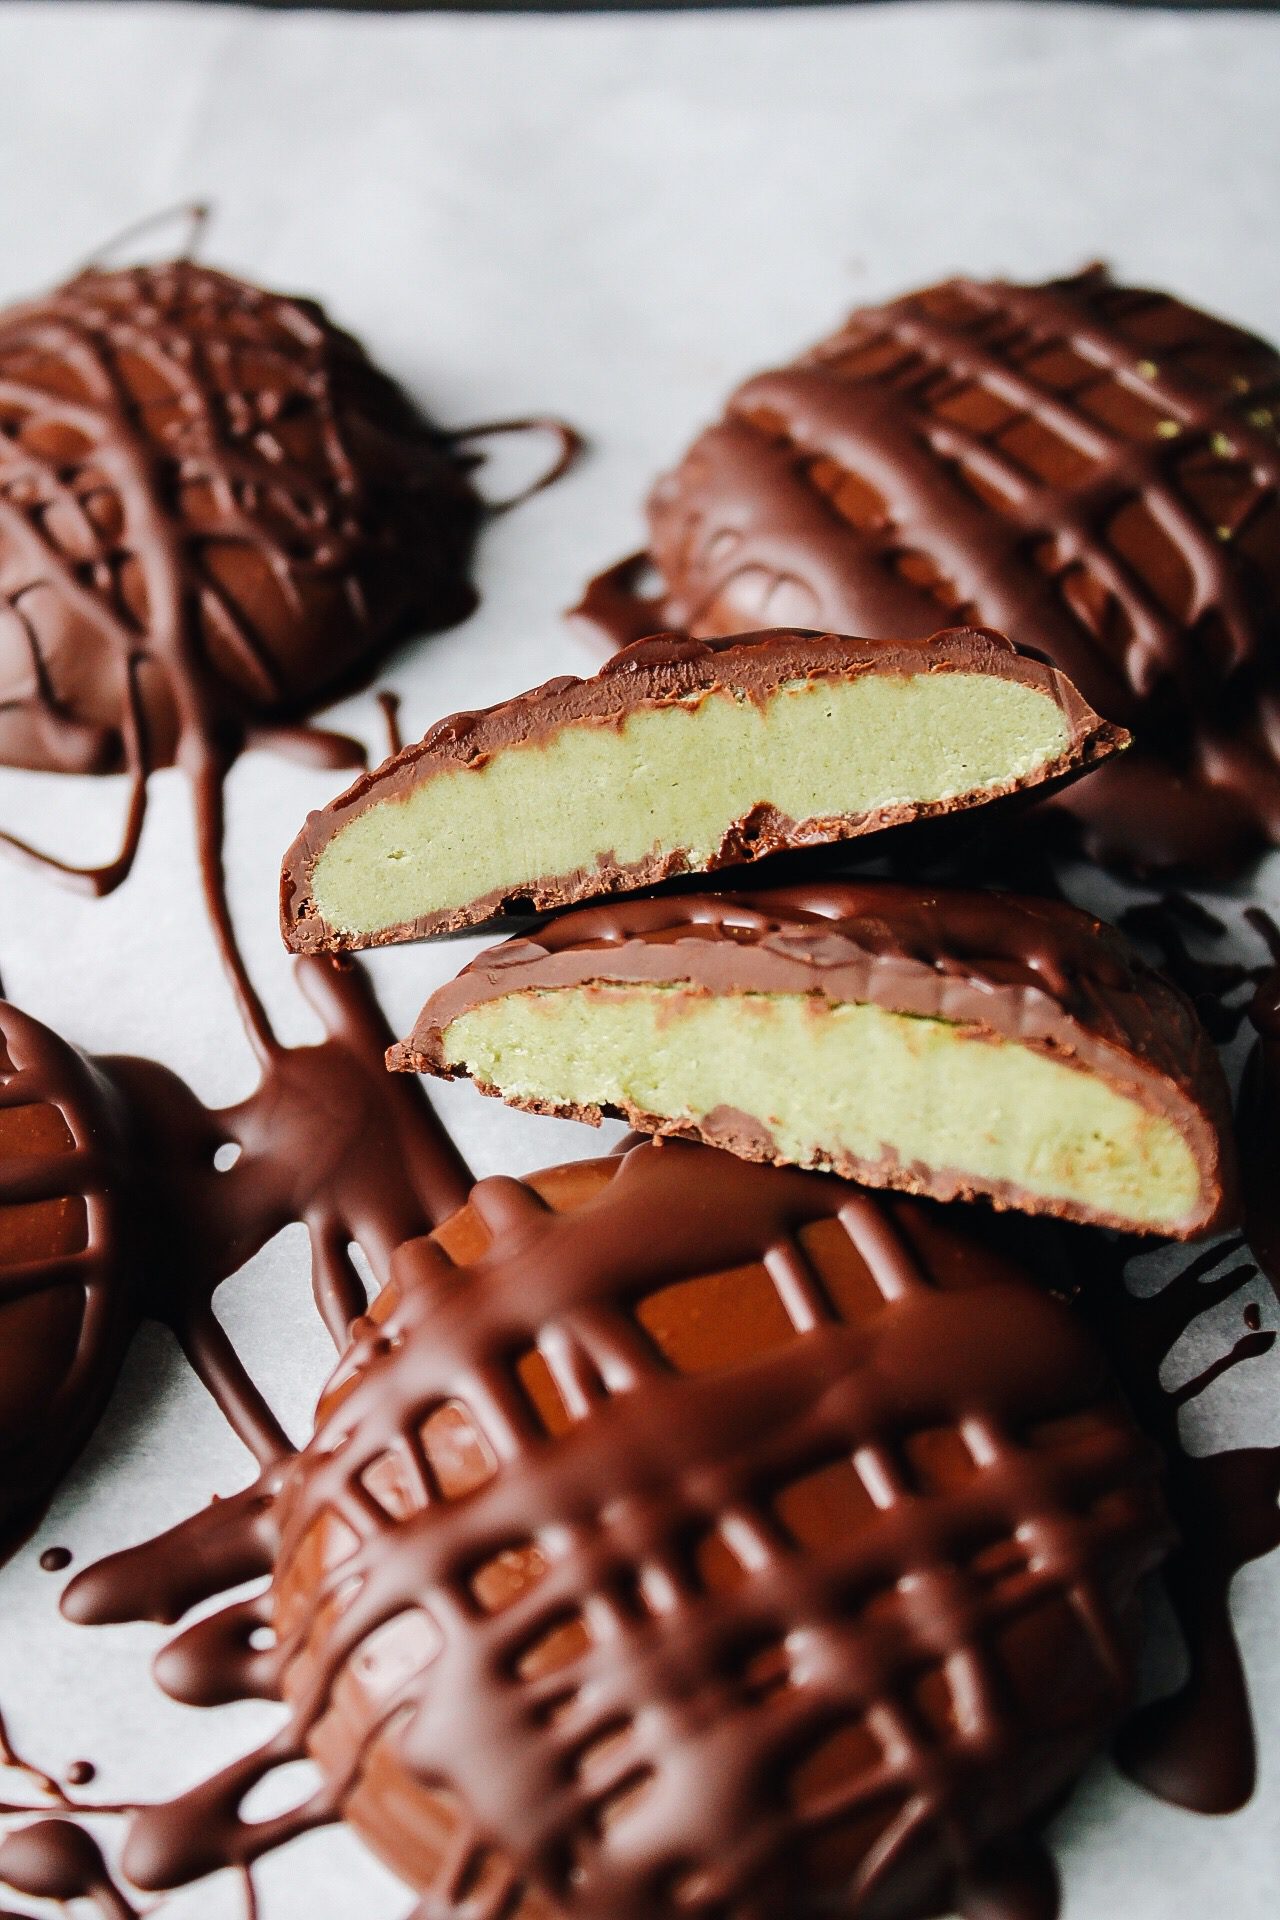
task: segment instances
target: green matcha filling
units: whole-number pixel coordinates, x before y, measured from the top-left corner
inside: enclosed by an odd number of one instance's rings
[[[897,1013],[874,1004],[837,1003],[799,994],[710,995],[667,986],[598,984],[522,992],[485,1002],[451,1022],[444,1034],[444,1060],[506,1096],[567,1107],[596,1106],[695,1122],[722,1107],[737,1109],[766,1125],[781,1155],[801,1166],[831,1166],[847,1155],[871,1164],[890,1159],[951,1171],[985,1186],[1006,1181],[1046,1200],[1068,1201],[1151,1228],[1176,1224],[1195,1214],[1201,1199],[1199,1173],[1177,1125],[1085,1070],[947,1021]]]
[[[571,724],[545,741],[503,749],[481,767],[436,773],[406,793],[366,807],[337,831],[316,860],[311,885],[318,911],[336,931],[363,934],[459,908],[497,892],[515,893],[539,880],[594,869],[602,852],[626,866],[686,848],[694,870],[712,858],[728,829],[757,805],[769,804],[793,821],[953,800],[1033,776],[1065,751],[1071,735],[1061,710],[1046,692],[992,675],[952,671],[918,675],[865,673],[854,678],[786,683],[763,704],[721,688],[673,706],[642,708],[620,725]]]

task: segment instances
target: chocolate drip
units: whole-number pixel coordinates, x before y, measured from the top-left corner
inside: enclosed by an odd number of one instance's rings
[[[636,556],[594,581],[576,612],[618,644],[662,625],[713,635],[782,621],[867,634],[924,637],[944,618],[995,626],[1047,653],[1103,715],[1134,728],[1141,747],[1057,801],[1077,815],[1093,853],[1133,866],[1222,865],[1280,834],[1280,783],[1269,720],[1278,690],[1273,637],[1280,582],[1277,565],[1280,357],[1263,342],[1163,295],[1116,287],[1100,267],[1066,281],[1031,287],[960,280],[853,314],[842,330],[790,367],[749,380],[649,499],[650,548],[658,589],[647,597],[641,579],[648,556]]]
[[[0,1881],[23,1893],[39,1898],[65,1903],[85,1899],[91,1900],[102,1920],[139,1920],[138,1911],[122,1894],[110,1874],[100,1848],[86,1829],[70,1819],[43,1819],[17,1829],[0,1842]]]
[[[402,752],[403,744],[400,721],[401,697],[393,691],[384,689],[378,692],[377,701],[383,715],[386,730],[388,754],[393,757]]]
[[[1044,1807],[1079,1766],[1082,1723],[1047,1740],[1055,1759],[1026,1773],[1028,1714],[1041,1694],[1004,1638],[1015,1620],[1065,1598],[1089,1651],[1086,1721],[1105,1730],[1129,1691],[1133,1582],[1158,1553],[1162,1529],[1149,1495],[1155,1457],[1107,1397],[1100,1357],[1071,1313],[970,1237],[962,1219],[816,1176],[753,1167],[705,1149],[647,1145],[586,1172],[601,1191],[565,1215],[517,1181],[482,1181],[465,1218],[489,1245],[458,1268],[437,1240],[412,1243],[322,1402],[316,1440],[279,1480],[274,1598],[200,1621],[177,1641],[160,1678],[183,1699],[258,1690],[272,1672],[293,1719],[277,1740],[179,1801],[139,1816],[125,1857],[140,1885],[169,1885],[345,1812],[384,1749],[411,1782],[453,1782],[471,1811],[447,1875],[459,1899],[497,1842],[517,1864],[485,1879],[480,1912],[515,1911],[521,1872],[568,1913],[652,1915],[679,1879],[688,1910],[757,1915],[806,1900],[795,1861],[842,1821],[872,1816],[854,1899],[915,1915],[954,1895],[966,1914],[1037,1920],[1056,1911],[1055,1880],[1035,1842],[998,1840],[1010,1810]],[[651,1289],[764,1259],[792,1331],[751,1363],[680,1372],[665,1367],[633,1315]],[[240,1514],[215,1513],[73,1581],[66,1604],[75,1618],[115,1618],[154,1590],[187,1604],[263,1565],[266,1489],[253,1489]],[[853,1452],[875,1479],[887,1518],[797,1555],[770,1517],[768,1496],[814,1466]],[[443,1634],[442,1650],[419,1680],[404,1674],[364,1733],[324,1739],[352,1664],[389,1622],[422,1603]],[[468,1407],[500,1469],[466,1499],[442,1504],[412,1436],[447,1405]],[[778,1784],[833,1732],[870,1712],[888,1743],[878,1766],[799,1810]],[[326,1753],[326,1786],[302,1809],[262,1829],[239,1821],[239,1803],[254,1780],[305,1751],[315,1735]],[[974,1741],[930,1717],[929,1733],[904,1704],[922,1665],[961,1656]],[[474,1571],[529,1540],[546,1549],[545,1574],[485,1618],[465,1596]],[[902,1474],[911,1434],[955,1424],[986,1467],[949,1485]],[[537,1681],[512,1669],[577,1607],[599,1646]],[[692,1579],[682,1543],[724,1525],[747,1557],[745,1586]],[[965,1572],[973,1548],[1029,1526],[1040,1543],[1011,1586]],[[539,1352],[567,1411],[547,1432],[515,1381],[514,1357]],[[740,1660],[777,1639],[794,1663],[788,1687],[756,1695],[733,1678]],[[604,1784],[569,1759],[623,1726],[630,1730]],[[849,1321],[832,1307],[840,1260],[863,1276],[869,1303]],[[393,1518],[372,1493],[389,1458],[411,1473]],[[1084,1419],[1078,1449],[1024,1437],[1060,1416]],[[645,1792],[615,1831],[603,1811],[635,1771]],[[274,1625],[279,1641],[246,1677],[249,1621]],[[805,1232],[827,1222],[846,1252],[817,1256]],[[206,1577],[189,1578],[210,1529],[223,1538]],[[667,1597],[633,1613],[620,1600],[629,1583]],[[872,1593],[895,1621],[854,1631]]]

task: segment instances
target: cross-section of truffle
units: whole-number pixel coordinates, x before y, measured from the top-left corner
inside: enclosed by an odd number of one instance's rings
[[[1219,865],[1280,837],[1277,696],[1280,692],[1280,355],[1267,343],[1161,293],[1120,287],[1100,268],[1042,287],[960,280],[854,313],[840,331],[792,365],[747,381],[649,500],[649,554],[600,576],[577,611],[615,645],[662,624],[712,636],[784,621],[874,635],[924,636],[943,620],[991,624],[1046,652],[1103,715],[1134,730],[1135,752],[1063,800],[1082,820],[1093,851],[1137,865]],[[659,577],[652,593],[642,582],[646,558]]]
[[[127,1849],[131,1872],[155,1885],[254,1773],[299,1753],[320,1763],[322,1795],[439,1914],[597,1920],[813,1920],[823,1912],[899,1920],[948,1911],[1006,1911],[1001,1892],[1053,1883],[1034,1831],[1126,1709],[1140,1627],[1139,1587],[1167,1547],[1156,1452],[1133,1425],[1081,1320],[956,1213],[675,1142],[607,1160],[485,1183],[437,1235],[402,1249],[392,1282],[321,1405],[316,1435],[284,1487],[271,1619],[292,1726],[218,1791],[144,1816]]]
[[[592,680],[557,680],[494,709],[451,717],[311,818],[284,861],[281,917],[287,943],[301,951],[371,946],[476,924],[510,908],[544,908],[855,836],[931,815],[951,813],[1081,772],[1125,744],[1124,732],[1100,720],[1062,674],[984,630],[960,630],[908,645],[781,631],[710,644],[663,635],[630,646]]]
[[[410,1038],[388,1056],[395,1067],[471,1077],[482,1091],[536,1111],[597,1122],[608,1113],[647,1131],[694,1137],[753,1159],[827,1168],[862,1182],[950,1199],[983,1196],[1004,1207],[1187,1239],[1229,1219],[1236,1194],[1228,1099],[1220,1064],[1188,1001],[1110,927],[1062,903],[870,882],[760,892],[618,902],[559,917],[532,934],[489,950],[429,999]]]

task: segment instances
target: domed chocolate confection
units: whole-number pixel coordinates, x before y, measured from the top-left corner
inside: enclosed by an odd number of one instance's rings
[[[462,617],[474,602],[465,569],[481,509],[462,458],[316,304],[270,293],[186,259],[155,267],[85,272],[48,297],[0,315],[0,759],[19,766],[101,772],[127,764],[142,742],[149,766],[167,765],[194,724],[244,728],[304,714],[333,692],[370,673],[381,652],[416,626],[441,627]]]
[[[1028,1833],[1102,1743],[1130,1698],[1140,1582],[1167,1548],[1157,1454],[1132,1425],[1085,1326],[954,1212],[675,1142],[530,1177],[486,1180],[445,1228],[400,1250],[396,1273],[320,1405],[316,1437],[286,1477],[272,1612],[275,1670],[295,1723],[218,1789],[142,1816],[125,1859],[146,1885],[201,1853],[257,1773],[308,1750],[328,1783],[303,1822],[340,1811],[438,1914],[649,1920],[656,1914],[793,1919],[826,1911],[872,1916],[1049,1911],[1051,1871]],[[194,1628],[229,1650],[242,1626]]]
[[[457,442],[431,426],[317,305],[264,291],[186,259],[159,266],[83,273],[50,296],[0,315],[0,763],[59,772],[130,772],[132,792],[121,853],[102,868],[76,870],[4,832],[0,845],[104,893],[127,876],[141,836],[149,771],[175,761],[194,781],[206,882],[217,866],[224,772],[245,743],[276,741],[332,766],[362,763],[357,743],[298,725],[319,705],[367,679],[390,646],[414,631],[455,623],[475,604],[466,569],[482,506]]]
[[[649,559],[660,577],[656,595],[645,597],[635,559],[597,579],[578,611],[616,643],[668,626],[712,636],[780,624],[921,639],[946,622],[990,625],[1049,656],[1104,718],[1133,729],[1140,747],[1060,797],[1082,820],[1093,851],[1137,865],[1219,865],[1280,837],[1280,435],[1280,356],[1266,343],[1161,293],[1118,287],[1100,267],[1043,287],[959,280],[853,314],[840,331],[789,367],[749,380],[649,499]]]
[[[0,999],[0,1559],[33,1525],[58,1480],[83,1445],[110,1393],[137,1311],[120,1201],[122,1119],[118,1096],[91,1062],[8,1003]]]

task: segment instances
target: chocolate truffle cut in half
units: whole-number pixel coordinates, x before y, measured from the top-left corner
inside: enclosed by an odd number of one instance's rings
[[[1131,1696],[1144,1581],[1169,1547],[1157,1451],[1136,1428],[1081,1317],[1003,1252],[998,1222],[670,1141],[516,1180],[490,1178],[436,1235],[401,1248],[392,1278],[319,1405],[316,1435],[285,1480],[271,1616],[293,1723],[273,1749],[317,1761],[327,1799],[438,1915],[506,1915],[511,1920],[815,1920],[821,1913],[903,1920],[944,1912],[1012,1912],[1000,1892],[1053,1882],[1034,1830],[1121,1719]],[[176,1810],[158,1808],[135,1827],[126,1859],[142,1885],[157,1885]],[[181,1823],[209,1819],[196,1793],[177,1805]]]
[[[1078,772],[1127,743],[1124,732],[1099,719],[1060,673],[987,631],[960,630],[907,646],[782,630],[708,644],[664,634],[631,646],[591,680],[560,679],[485,712],[452,716],[311,818],[285,859],[281,917],[287,943],[300,952],[365,947],[474,925],[512,908],[546,908],[752,860],[781,850],[838,841],[933,814],[950,813]]]
[[[748,379],[648,499],[648,551],[597,578],[576,613],[613,647],[662,625],[707,636],[784,623],[876,635],[923,637],[941,623],[993,625],[1042,650],[1101,712],[1134,732],[1135,750],[1061,796],[1095,854],[1129,865],[1217,868],[1280,838],[1280,729],[1280,355],[1269,343],[1161,292],[1120,286],[1097,266],[1065,280],[1034,286],[962,278],[852,313],[839,330],[793,363]]]
[[[1062,903],[867,881],[800,889],[617,902],[558,917],[533,935],[490,949],[428,1000],[411,1037],[388,1055],[392,1067],[472,1078],[482,1091],[531,1110],[589,1121],[619,1115],[641,1130],[693,1137],[751,1159],[828,1169],[861,1182],[949,1199],[984,1196],[998,1206],[1185,1240],[1231,1217],[1235,1183],[1227,1091],[1218,1059],[1189,1002],[1110,927]]]

